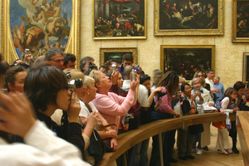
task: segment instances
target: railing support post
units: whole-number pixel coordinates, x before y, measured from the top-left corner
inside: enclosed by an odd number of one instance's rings
[[[127,153],[124,153],[124,166],[127,166]]]
[[[161,166],[164,166],[163,155],[163,148],[162,137],[162,133],[159,133],[158,138],[159,136],[159,148],[160,156],[160,160]]]

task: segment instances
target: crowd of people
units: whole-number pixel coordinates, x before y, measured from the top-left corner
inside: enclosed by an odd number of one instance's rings
[[[76,69],[76,55],[68,53],[63,53],[59,48],[51,48],[44,55],[32,60],[17,60],[8,65],[1,55],[0,64],[0,83],[1,87],[0,98],[0,162],[6,165],[53,165],[98,165],[102,158],[104,153],[115,151],[118,146],[118,134],[140,127],[144,124],[161,119],[169,119],[196,114],[200,114],[210,111],[218,111],[226,115],[226,120],[213,123],[218,132],[216,148],[218,152],[227,155],[233,153],[238,154],[237,143],[236,120],[230,117],[238,111],[249,111],[249,88],[245,83],[238,81],[231,87],[225,89],[218,76],[212,71],[196,71],[193,79],[188,81],[173,71],[168,71],[164,73],[158,69],[154,70],[152,78],[143,71],[141,67],[133,62],[133,57],[128,54],[124,55],[121,65],[114,62],[107,62],[98,69],[92,57],[83,57],[80,61],[80,69]],[[199,155],[208,150],[210,143],[210,123],[203,123],[165,132],[162,136],[164,165],[169,166],[173,162],[177,162],[175,155],[181,160],[192,160]],[[122,165],[125,159],[129,166],[140,165],[160,165],[159,136],[152,136],[152,149],[150,161],[147,154],[149,139],[134,146],[116,161],[111,165]],[[232,145],[229,144],[229,135],[232,139]],[[175,141],[177,149],[174,149]],[[13,155],[18,156],[13,159]]]

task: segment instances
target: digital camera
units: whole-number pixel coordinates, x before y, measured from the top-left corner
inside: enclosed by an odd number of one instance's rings
[[[83,83],[82,79],[74,79],[76,80],[72,80],[68,82],[68,87],[71,89],[81,88],[83,84]]]

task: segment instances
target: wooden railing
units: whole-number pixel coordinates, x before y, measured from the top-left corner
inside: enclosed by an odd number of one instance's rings
[[[155,135],[161,135],[161,133],[175,129],[181,128],[181,127],[185,126],[189,126],[195,124],[199,124],[207,122],[213,122],[218,121],[225,120],[225,115],[221,113],[217,112],[213,113],[208,113],[195,115],[183,116],[185,117],[170,119],[160,120],[146,124],[141,126],[137,129],[121,134],[118,137],[118,147],[116,151],[111,153],[106,153],[103,158],[100,165],[103,166],[107,166],[111,163],[113,162],[120,156],[135,145]]]
[[[239,111],[237,114],[238,123],[237,128],[238,133],[241,146],[241,150],[243,158],[244,164],[245,166],[249,166],[249,112]]]

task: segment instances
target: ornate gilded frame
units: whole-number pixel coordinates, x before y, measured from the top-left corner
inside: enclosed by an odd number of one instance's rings
[[[242,78],[243,82],[247,82],[248,84],[249,80],[249,52],[244,52],[243,55],[243,71]]]
[[[94,1],[93,4],[93,13],[94,11],[93,18],[93,26],[92,24],[93,30],[93,39],[96,40],[110,40],[123,39],[121,40],[126,39],[146,39],[147,37],[147,20],[146,22],[147,18],[147,0],[141,0],[139,1],[143,1],[144,8],[144,12],[143,19],[144,25],[142,25],[142,29],[144,29],[144,33],[143,35],[133,36],[96,36],[95,25],[96,20],[95,19],[96,15],[96,11],[98,6],[96,5],[95,5],[97,0],[96,0],[92,0]],[[105,1],[103,0],[98,0],[99,1]],[[133,0],[134,2],[137,0]]]
[[[10,30],[10,15],[9,11],[10,5],[10,0],[2,0],[1,4],[2,16],[1,29],[2,27],[2,42],[0,50],[3,54],[6,61],[10,63],[11,63],[18,58],[17,54],[14,47]],[[72,0],[72,20],[69,38],[65,50],[65,52],[67,52],[75,54],[79,63],[80,55],[80,18],[81,20],[80,11],[80,0]]]
[[[137,63],[138,52],[136,47],[125,47],[123,48],[100,48],[100,65],[104,64],[106,61],[105,55],[106,56],[111,56],[113,55],[108,55],[108,53],[116,53],[120,54],[131,53],[133,56],[134,63],[138,64]]]
[[[167,29],[160,29],[160,9],[160,1],[162,0],[154,0],[154,35],[157,36],[180,36],[187,35],[191,36],[200,35],[206,36],[204,35],[223,35],[224,33],[224,1],[222,0],[217,0],[218,2],[218,8],[217,10],[218,14],[218,27],[214,29],[190,29],[192,28],[186,29],[173,29],[175,28]]]
[[[232,20],[233,24],[233,34],[232,41],[235,42],[249,42],[249,33],[248,31],[246,36],[239,36],[238,33],[239,30],[238,27],[240,23],[238,23],[238,5],[239,7],[238,3],[240,2],[243,3],[247,3],[248,7],[249,10],[249,0],[233,0],[233,22]],[[249,27],[248,27],[249,25],[249,18],[245,18],[247,19],[247,27],[244,28],[248,29]],[[241,5],[239,6],[241,7],[245,7],[245,4]],[[249,13],[248,9],[247,12]],[[241,21],[243,21],[242,19]]]
[[[183,54],[183,56],[187,55],[185,60],[187,59],[191,65],[202,65],[206,66],[204,64],[200,64],[197,62],[207,62],[206,59],[208,59],[208,63],[210,63],[210,66],[208,66],[204,69],[201,70],[206,70],[210,69],[215,70],[215,45],[161,45],[160,50],[160,67],[162,71],[166,71],[168,67],[176,66],[176,67],[175,71],[179,73],[181,65],[176,62],[180,60],[180,63],[184,63],[184,58],[186,57],[181,57]],[[175,59],[171,60],[172,64],[167,64],[168,56],[173,56],[171,55],[175,56]],[[188,71],[192,71],[191,70],[187,68]],[[185,66],[187,66],[187,63],[185,63]],[[171,68],[170,70],[175,70]],[[190,73],[193,74],[195,73]]]

